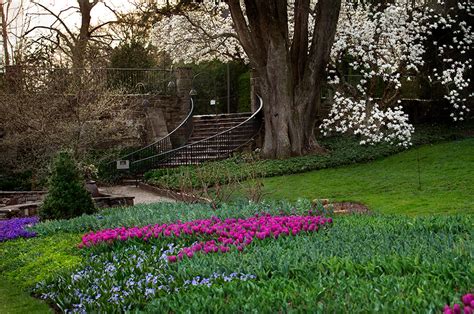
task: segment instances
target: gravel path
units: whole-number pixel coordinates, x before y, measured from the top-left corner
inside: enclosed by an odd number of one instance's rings
[[[99,188],[99,192],[106,194],[116,194],[128,196],[135,196],[134,204],[144,204],[160,202],[175,202],[174,200],[164,197],[159,196],[149,191],[144,190],[134,185],[128,185],[126,186],[115,186],[103,187]]]

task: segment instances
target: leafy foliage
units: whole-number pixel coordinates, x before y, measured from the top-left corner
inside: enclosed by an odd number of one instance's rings
[[[144,69],[151,68],[156,65],[156,62],[152,52],[152,47],[145,44],[139,41],[133,39],[129,42],[126,42],[119,46],[113,49],[111,56],[110,65],[111,68],[137,68]]]
[[[52,219],[71,218],[85,214],[90,214],[94,212],[95,208],[89,192],[85,190],[84,183],[76,164],[69,152],[64,151],[59,153],[53,163],[52,174],[50,180],[48,193],[40,209],[40,217],[43,219]]]
[[[20,239],[3,243],[0,246],[0,254],[2,257],[0,260],[0,268],[3,276],[7,278],[17,286],[25,288],[30,288],[40,281],[56,276],[64,271],[70,270],[79,266],[82,260],[81,254],[75,247],[80,239],[80,235],[70,234],[62,234],[60,235],[29,239]]]

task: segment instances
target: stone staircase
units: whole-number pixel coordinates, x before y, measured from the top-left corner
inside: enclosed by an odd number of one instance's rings
[[[196,165],[206,162],[228,158],[233,152],[241,150],[247,147],[251,147],[258,135],[262,125],[262,114],[263,102],[261,98],[257,96],[260,104],[256,112],[209,115],[199,115],[193,116],[194,104],[193,100],[190,101],[190,109],[185,119],[173,130],[166,136],[136,151],[124,156],[120,160],[129,160],[129,169],[120,174],[121,178],[127,177],[131,174],[133,178],[137,179],[149,170],[153,169],[186,165]],[[116,160],[109,165],[113,170],[116,166]]]
[[[234,113],[230,114],[208,115],[193,116],[193,131],[188,141],[188,148],[179,150],[159,164],[163,167],[171,167],[183,165],[197,165],[208,161],[212,161],[226,158],[236,149],[251,143],[256,132],[256,125],[251,123],[242,125],[241,124],[251,117],[252,113]],[[223,135],[217,135],[223,132],[238,126],[240,126],[232,130]]]

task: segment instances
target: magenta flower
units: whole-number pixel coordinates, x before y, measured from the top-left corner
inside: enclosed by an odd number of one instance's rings
[[[81,244],[77,247],[87,247],[101,243],[110,243],[116,240],[123,241],[130,239],[139,239],[146,241],[151,238],[163,238],[174,237],[197,241],[192,245],[184,248],[168,261],[172,263],[180,260],[185,256],[192,259],[198,251],[204,254],[217,253],[227,253],[234,247],[241,251],[255,240],[263,240],[267,238],[277,239],[283,236],[295,236],[301,233],[317,232],[319,227],[332,222],[332,220],[317,216],[273,216],[269,214],[263,213],[246,219],[229,218],[222,221],[216,217],[185,222],[178,221],[174,223],[141,227],[107,229],[83,235]],[[212,236],[216,240],[207,240]]]
[[[445,305],[443,310],[443,314],[453,314],[453,311],[449,305]]]
[[[173,255],[171,255],[167,257],[169,263],[172,263],[177,262],[177,257]]]
[[[456,314],[461,314],[461,309],[460,305],[456,303],[455,305],[454,303],[453,309],[453,313]]]
[[[461,299],[464,305],[466,306],[470,306],[472,301],[474,301],[474,295],[470,293],[467,294],[461,297]]]

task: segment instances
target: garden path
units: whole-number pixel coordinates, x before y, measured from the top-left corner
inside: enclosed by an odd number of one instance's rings
[[[146,204],[160,202],[176,202],[172,199],[160,196],[154,193],[140,188],[133,185],[123,185],[119,186],[110,186],[98,188],[100,192],[106,194],[115,194],[135,197],[134,204]]]

